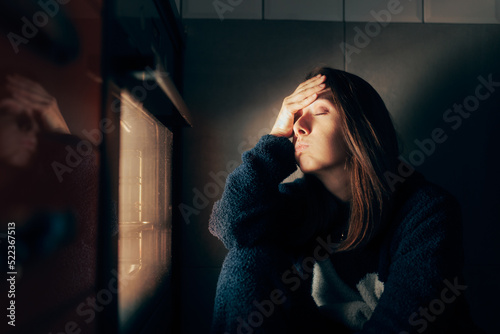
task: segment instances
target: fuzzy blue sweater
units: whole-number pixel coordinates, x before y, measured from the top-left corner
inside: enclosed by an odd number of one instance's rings
[[[464,309],[464,282],[461,275],[462,261],[462,240],[460,207],[451,195],[439,187],[428,182],[416,171],[396,190],[389,224],[383,235],[361,250],[332,254],[328,257],[342,282],[353,289],[369,273],[377,274],[384,289],[373,311],[361,330],[355,331],[323,316],[312,297],[313,265],[310,260],[317,262],[321,247],[322,255],[329,251],[327,238],[316,235],[305,242],[290,242],[301,233],[300,225],[307,223],[302,204],[307,193],[303,178],[287,184],[281,182],[296,169],[293,144],[286,138],[264,135],[254,148],[242,154],[242,164],[229,175],[222,198],[215,203],[209,224],[209,231],[222,241],[229,252],[224,262],[218,283],[214,309],[212,333],[289,333],[300,332],[353,333],[460,333],[469,330],[456,317],[458,311]],[[331,195],[328,202],[341,216],[343,211],[339,201]],[[464,321],[466,313],[460,312],[460,319]]]

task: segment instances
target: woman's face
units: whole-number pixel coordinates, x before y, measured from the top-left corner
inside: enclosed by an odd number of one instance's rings
[[[37,140],[38,126],[31,113],[23,109],[15,100],[7,98],[0,101],[0,163],[6,165],[13,167],[25,167],[29,164],[37,146]]]
[[[308,106],[297,112],[293,129],[294,133],[293,142],[295,146],[295,157],[298,164],[303,173],[319,174],[331,172],[336,169],[343,169],[347,155],[342,131],[340,125],[340,116],[336,108],[332,102],[332,91],[328,88],[319,93],[317,99]]]

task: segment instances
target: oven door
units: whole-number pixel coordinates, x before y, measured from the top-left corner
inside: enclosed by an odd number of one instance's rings
[[[177,21],[169,23],[162,19],[164,13],[158,11],[153,1],[141,2],[147,9],[132,9],[130,1],[124,9],[118,0],[114,8],[108,8],[104,40],[103,79],[105,89],[104,96],[103,118],[114,124],[119,124],[114,131],[107,133],[103,147],[102,179],[105,186],[101,191],[100,244],[99,289],[109,289],[109,283],[117,279],[118,298],[101,312],[99,321],[101,332],[132,333],[156,331],[173,332],[176,291],[175,234],[176,208],[180,192],[179,174],[182,169],[179,158],[182,148],[180,139],[182,129],[190,124],[189,112],[178,90],[181,66],[179,62],[182,50],[177,39],[168,31],[177,27]]]

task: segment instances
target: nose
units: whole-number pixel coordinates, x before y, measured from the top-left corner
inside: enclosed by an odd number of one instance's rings
[[[301,136],[308,135],[311,131],[311,125],[306,113],[302,113],[297,119],[293,126],[293,130],[296,137]]]

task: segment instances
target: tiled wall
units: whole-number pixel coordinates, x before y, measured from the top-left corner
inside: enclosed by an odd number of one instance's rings
[[[392,22],[458,23],[500,23],[500,0],[346,0],[218,0],[176,0],[178,6],[182,8],[182,18],[215,19],[294,20],[332,21],[370,21],[390,18]],[[385,16],[381,13],[390,14]]]
[[[424,16],[425,22],[459,23],[500,23],[500,0],[424,0]]]
[[[269,20],[302,20],[325,21],[343,21],[343,0],[317,0],[313,1],[293,0],[275,0],[273,1],[263,1],[264,9],[264,19]]]

